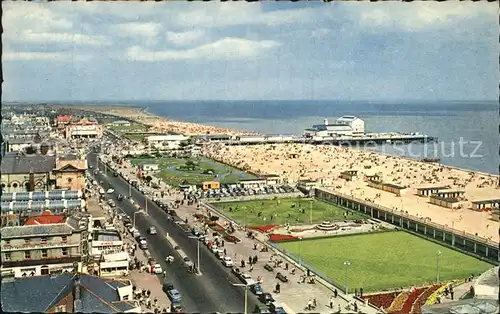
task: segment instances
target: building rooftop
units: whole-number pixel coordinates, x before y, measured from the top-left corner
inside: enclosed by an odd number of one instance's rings
[[[29,237],[35,237],[57,235],[69,235],[76,231],[81,231],[79,230],[83,228],[78,224],[80,220],[74,217],[68,217],[64,223],[40,224],[29,225],[21,226],[3,227],[0,231],[1,238],[6,239],[24,238]]]
[[[493,199],[491,200],[482,200],[472,201],[473,204],[495,204],[500,203],[500,199]]]
[[[439,189],[437,190],[448,189],[451,187],[449,186],[433,186],[429,187],[420,187],[416,189],[420,191],[434,190]]]
[[[56,163],[56,156],[40,155],[26,155],[18,153],[8,153],[1,159],[1,174],[24,174],[32,172],[35,173],[47,173],[51,172],[54,168]]]
[[[38,225],[53,224],[60,224],[65,222],[66,220],[66,216],[64,215],[52,215],[50,214],[48,215],[44,213],[43,215],[39,216],[30,217],[25,223],[24,226]]]
[[[120,241],[122,240],[119,232],[115,231],[98,230],[94,230],[92,237],[93,241],[100,241],[107,242]]]
[[[119,313],[132,310],[137,307],[133,301],[121,301],[117,289],[119,287],[124,287],[131,284],[127,282],[122,282],[115,280],[110,280],[84,274],[80,274],[64,273],[65,274],[19,278],[11,280],[3,280],[1,297],[2,303],[2,309],[7,312],[22,312],[29,313],[33,312],[44,313],[51,309],[63,299],[72,294],[75,300],[74,305],[74,309],[70,312],[88,313]],[[75,287],[79,287],[79,299],[75,291]],[[67,310],[69,313],[71,306]]]

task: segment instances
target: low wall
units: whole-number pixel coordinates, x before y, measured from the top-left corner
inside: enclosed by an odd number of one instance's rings
[[[320,189],[316,189],[315,194],[318,199],[356,211],[366,214],[372,217],[388,223],[419,236],[473,256],[493,264],[498,265],[500,260],[498,244],[471,234],[446,227],[438,224],[423,220],[417,217],[363,200],[343,194]]]

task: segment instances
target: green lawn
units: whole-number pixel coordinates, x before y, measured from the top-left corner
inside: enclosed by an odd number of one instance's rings
[[[363,287],[364,291],[378,291],[402,286],[421,285],[427,283],[435,282],[437,275],[437,260],[438,252],[442,252],[439,258],[440,279],[443,281],[457,279],[464,279],[472,273],[476,275],[494,266],[485,262],[432,242],[404,232],[388,232],[371,234],[336,237],[279,243],[280,247],[297,257],[301,256],[304,263],[331,278],[340,285],[345,286],[346,270],[344,262],[348,260],[351,264],[348,271],[348,286],[353,289]]]
[[[108,125],[108,128],[118,134],[118,135],[126,137],[131,140],[138,141],[143,141],[146,135],[138,133],[139,134],[127,134],[125,133],[132,132],[139,132],[143,131],[146,132],[148,128],[148,127],[138,123],[133,123],[129,126],[124,126],[122,125],[118,126]]]
[[[131,140],[140,142],[144,141],[144,139],[149,135],[138,133],[136,134],[128,134],[122,135],[125,137]]]
[[[203,157],[193,158],[169,158],[163,157],[161,158],[152,159],[142,158],[135,158],[131,159],[131,163],[137,165],[143,163],[157,163],[160,167],[160,172],[155,175],[160,178],[161,178],[166,182],[176,187],[186,181],[189,184],[200,184],[204,181],[218,181],[223,184],[236,183],[241,179],[248,179],[256,177],[239,170]],[[194,170],[188,170],[180,169],[179,167],[185,166],[189,160],[197,164]],[[204,174],[204,170],[213,170],[213,174]]]
[[[367,217],[362,215],[316,199],[306,198],[281,198],[274,200],[257,200],[213,203],[213,205],[219,208],[232,218],[244,224],[246,219],[246,224],[250,226],[254,226],[270,224],[283,224],[287,222],[291,224],[304,223],[309,223],[312,209],[312,222],[317,223],[327,220],[332,221],[337,221],[344,220],[344,213],[348,213],[347,219],[351,220],[362,219]],[[260,217],[258,215],[259,211],[262,213]],[[275,215],[273,219],[270,218]]]

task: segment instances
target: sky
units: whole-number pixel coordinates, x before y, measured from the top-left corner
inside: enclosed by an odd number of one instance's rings
[[[406,3],[334,2],[330,3],[312,2],[293,3],[273,2],[262,3],[178,2],[46,2],[19,2],[3,2],[3,101],[227,100],[397,100],[497,100],[499,79],[498,4],[482,2],[421,2]]]

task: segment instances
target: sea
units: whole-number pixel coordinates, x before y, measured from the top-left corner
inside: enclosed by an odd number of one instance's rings
[[[147,112],[174,120],[193,122],[233,129],[253,131],[265,134],[302,135],[304,130],[315,124],[321,124],[326,117],[330,123],[342,115],[353,115],[365,120],[365,132],[407,132],[425,134],[439,139],[438,143],[418,144],[387,144],[365,148],[387,154],[420,158],[439,158],[442,164],[487,173],[498,174],[500,169],[500,115],[498,101],[435,101],[431,102],[403,101],[395,102],[353,101],[305,101],[139,101],[119,104],[145,108]]]

